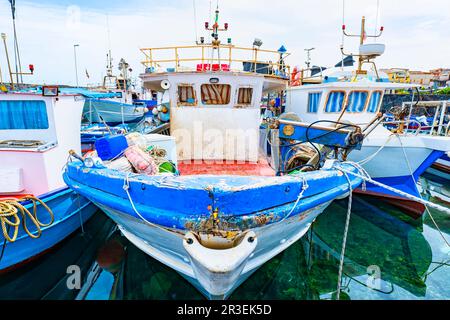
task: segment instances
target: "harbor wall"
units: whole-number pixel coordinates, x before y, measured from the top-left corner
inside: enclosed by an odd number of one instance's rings
[[[391,108],[395,106],[401,106],[403,102],[411,102],[412,98],[412,95],[406,94],[386,94],[383,100],[382,111],[387,111]],[[442,95],[432,94],[421,94],[421,101],[431,101],[450,100],[450,95],[440,94]],[[415,96],[413,101],[417,101],[417,96]]]

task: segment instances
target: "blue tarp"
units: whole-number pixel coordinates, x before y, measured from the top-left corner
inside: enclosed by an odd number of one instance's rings
[[[89,90],[85,88],[71,87],[58,87],[59,93],[63,95],[65,94],[70,94],[81,95],[88,98],[95,98],[99,99],[104,98],[110,98],[121,97],[122,93],[120,92],[102,92]],[[32,88],[28,88],[14,91],[16,92],[29,93],[42,94],[42,87],[34,87]]]
[[[103,98],[110,98],[121,97],[121,92],[103,92],[93,91],[83,88],[70,88],[64,87],[66,88],[59,88],[60,95],[61,94],[77,94],[82,95],[88,98],[98,98],[96,99]]]

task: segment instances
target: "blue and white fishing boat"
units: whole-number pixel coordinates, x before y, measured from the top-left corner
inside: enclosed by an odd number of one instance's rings
[[[109,125],[113,125],[136,122],[140,121],[144,117],[148,110],[146,106],[140,103],[136,104],[129,104],[106,99],[91,99],[86,100],[83,115],[83,117],[91,123],[105,123]]]
[[[144,49],[146,72],[140,76],[144,87],[153,91],[166,92],[170,98],[170,136],[149,135],[144,150],[163,149],[176,167],[176,173],[159,173],[145,174],[111,168],[112,162],[89,157],[82,161],[68,162],[63,178],[69,186],[93,202],[115,221],[124,235],[141,250],[180,273],[209,298],[225,298],[263,264],[301,238],[307,231],[316,218],[334,199],[345,197],[363,181],[357,177],[348,176],[339,169],[359,172],[353,165],[331,160],[309,172],[295,172],[291,175],[272,169],[268,162],[289,162],[294,146],[312,141],[340,149],[346,154],[349,150],[359,147],[365,133],[358,127],[336,129],[311,125],[286,119],[272,124],[271,159],[267,159],[266,140],[261,138],[260,103],[264,94],[286,90],[288,67],[282,59],[287,56],[285,50],[275,51],[264,50],[256,46],[252,48],[237,48],[230,43],[222,45],[218,36],[218,9],[214,25],[205,27],[213,33],[212,43],[205,43],[203,39],[195,46],[152,49]],[[159,49],[178,53],[173,60],[158,60]],[[175,67],[158,71],[154,66],[173,62]],[[192,49],[199,52],[198,64],[192,67]],[[124,151],[112,145],[112,140],[105,139],[103,146],[110,144],[108,150]],[[273,55],[265,62],[256,59],[258,55]],[[253,55],[242,65],[241,53]],[[189,49],[188,59],[183,57],[183,49]],[[329,152],[322,152],[323,157],[330,156]],[[97,148],[99,155],[106,152]],[[124,150],[137,147],[133,145]]]
[[[120,76],[114,75],[111,54],[109,50],[107,69],[107,73],[103,80],[103,85],[99,88],[95,88],[95,91],[107,93],[111,96],[101,99],[93,97],[87,100],[83,112],[84,119],[90,123],[105,123],[109,125],[113,125],[137,122],[143,119],[148,110],[146,102],[134,102],[134,99],[137,99],[137,93],[133,92],[131,84],[131,80],[128,75],[130,70],[128,63],[122,58],[119,63]]]
[[[446,100],[434,101],[421,101],[417,97],[417,101],[409,102],[403,102],[401,106],[393,109],[398,109],[397,113],[404,115],[403,131],[420,135],[447,137],[450,144],[450,101]],[[450,179],[450,151],[445,153],[425,171],[427,172],[445,179]],[[387,128],[392,129],[396,129],[398,125],[397,117],[393,115],[389,115],[389,119],[387,116]],[[418,113],[422,115],[417,116]]]
[[[0,235],[0,272],[13,269],[43,254],[82,226],[84,222],[92,216],[96,209],[90,201],[67,187],[61,176],[61,172],[67,160],[67,150],[72,149],[77,152],[81,152],[80,135],[81,114],[86,97],[74,90],[55,87],[40,87],[26,90],[11,90],[0,93],[0,221],[2,228]]]
[[[346,56],[355,56],[359,58],[357,71],[350,67],[337,67],[324,70],[307,78],[305,70],[299,86],[291,86],[287,92],[287,102],[286,111],[295,113],[306,122],[313,122],[323,120],[365,124],[370,123],[380,112],[382,101],[386,90],[392,90],[414,88],[413,84],[390,83],[385,75],[379,74],[374,63],[373,59],[384,53],[385,45],[378,43],[364,44],[364,31],[362,35],[355,35],[361,38],[361,43],[358,55],[342,54]],[[359,163],[375,181],[390,186],[414,196],[420,197],[416,184],[421,174],[446,152],[450,151],[450,144],[449,137],[418,134],[420,130],[411,133],[405,130],[412,120],[392,122],[398,129],[391,131],[382,126],[376,127],[373,131],[364,141],[362,149],[349,155],[349,160]],[[383,187],[368,183],[367,189],[361,194],[380,197],[417,217],[425,211],[424,205],[402,196]],[[374,66],[374,70],[363,70],[362,66],[369,64]],[[362,29],[365,30],[365,19],[363,18]],[[367,37],[378,37],[382,34],[381,34]],[[347,35],[344,25],[343,32]]]

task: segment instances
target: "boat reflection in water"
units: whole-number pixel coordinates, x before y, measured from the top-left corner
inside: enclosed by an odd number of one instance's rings
[[[76,298],[78,291],[76,289],[77,281],[71,281],[70,277],[75,274],[74,268],[79,267],[81,281],[87,276],[89,268],[92,263],[92,258],[95,254],[98,248],[115,228],[115,224],[101,213],[97,213],[87,222],[83,226],[81,231],[71,235],[60,243],[47,254],[14,271],[1,275],[0,280],[0,300],[30,299],[35,300],[41,299],[60,300],[71,300]]]

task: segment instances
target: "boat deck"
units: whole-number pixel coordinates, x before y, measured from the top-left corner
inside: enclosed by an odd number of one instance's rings
[[[229,175],[252,176],[275,176],[275,171],[270,166],[266,159],[261,159],[257,162],[230,161],[222,160],[224,161],[210,160],[198,160],[180,161],[178,164],[178,169],[181,175]]]

